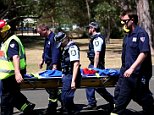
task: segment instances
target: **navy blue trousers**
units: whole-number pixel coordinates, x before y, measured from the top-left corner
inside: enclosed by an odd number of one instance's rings
[[[10,76],[9,78],[5,79],[2,80],[2,89],[1,104],[1,115],[12,115],[13,113],[13,107],[15,107],[19,110],[20,110],[22,106],[26,103],[28,103],[28,101],[26,97],[20,92],[20,87],[18,83],[16,82],[15,77],[16,76]]]
[[[112,104],[114,103],[114,100],[112,95],[108,92],[104,86],[100,87],[102,88],[86,88],[86,95],[88,102],[89,105],[96,105],[96,101],[97,103],[95,96],[95,91],[101,95],[106,101]],[[87,67],[89,68],[93,68],[93,65],[91,64]],[[105,67],[100,67],[100,69],[103,69]]]
[[[62,99],[63,105],[64,105],[66,110],[69,112],[71,112],[74,108],[74,97],[75,89],[71,89],[71,87],[72,75],[70,74],[66,74],[68,75],[63,76],[62,80],[63,84],[62,89]]]
[[[128,104],[130,103],[131,99],[132,99],[140,105],[142,106],[143,110],[143,111],[148,112],[152,112],[154,107],[154,102],[152,94],[149,89],[149,81],[150,80],[146,79],[145,78],[143,83],[142,78],[141,76],[132,76],[128,78],[122,77],[118,80],[118,83],[115,89],[115,107],[113,111],[113,112],[118,114],[119,115],[123,115]],[[147,113],[145,114],[150,114],[148,113]]]

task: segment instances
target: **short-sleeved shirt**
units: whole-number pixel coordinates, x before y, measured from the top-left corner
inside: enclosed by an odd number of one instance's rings
[[[123,62],[126,70],[130,68],[130,67],[136,60],[140,53],[146,53],[148,54],[146,58],[141,65],[138,66],[134,72],[136,74],[142,73],[143,74],[148,73],[152,74],[152,70],[151,66],[152,68],[151,58],[151,54],[149,42],[149,38],[147,32],[142,29],[141,27],[137,26],[136,26],[135,30],[131,33],[127,35],[124,39],[123,49],[122,54],[122,61],[123,59],[122,64]]]
[[[68,52],[70,57],[70,61],[72,62],[73,61],[79,61],[80,60],[80,56],[79,49],[76,45],[71,45],[69,48]],[[70,41],[68,44],[68,45],[72,43],[74,41]]]
[[[10,60],[12,61],[13,60],[13,56],[18,55],[19,55],[19,43],[18,45],[17,41],[13,40],[12,39],[9,45],[7,54]],[[20,72],[23,74],[27,73],[26,72],[26,69],[25,69]]]
[[[19,55],[19,47],[18,43],[14,40],[11,40],[11,41],[8,48],[8,52],[7,53],[9,58],[12,60],[12,57],[15,55]]]
[[[97,52],[98,51],[99,53],[102,49],[103,39],[100,37],[98,37],[93,40],[94,51]]]

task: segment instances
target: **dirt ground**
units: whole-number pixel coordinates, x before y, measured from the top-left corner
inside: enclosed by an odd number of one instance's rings
[[[35,73],[46,70],[45,69],[45,64],[44,67],[41,71],[38,67],[38,64],[41,60],[43,48],[43,44],[44,40],[42,39],[37,39],[33,38],[36,39],[32,41],[28,41],[24,42],[26,52],[27,60],[27,72],[30,73]],[[121,64],[121,53],[122,43],[122,39],[111,39],[109,44],[108,42],[107,45],[105,61],[105,64],[106,68],[120,68]],[[82,38],[78,39],[74,38],[73,41],[74,41],[78,44],[80,48],[80,52],[81,66],[83,68],[88,66],[89,62],[88,57],[87,59],[87,55],[88,45],[89,39],[85,38],[86,39]],[[152,60],[154,60],[154,56],[152,56]]]

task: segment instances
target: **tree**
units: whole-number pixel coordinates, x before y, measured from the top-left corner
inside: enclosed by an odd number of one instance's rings
[[[137,10],[139,18],[139,25],[145,29],[149,36],[149,38],[152,54],[154,54],[154,51],[152,47],[153,46],[152,43],[152,25],[151,16],[149,10],[150,12],[149,7],[149,1],[147,0],[137,0]]]
[[[110,35],[113,28],[115,28],[118,18],[119,12],[119,7],[117,7],[114,1],[108,0],[106,1],[104,1],[100,3],[96,6],[94,12],[95,10],[95,19],[101,23],[104,28],[105,33],[103,34],[106,34],[106,39],[108,43],[110,40]]]

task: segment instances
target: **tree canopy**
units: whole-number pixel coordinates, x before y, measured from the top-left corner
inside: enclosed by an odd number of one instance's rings
[[[23,16],[31,16],[38,17],[38,23],[46,23],[50,25],[48,26],[55,26],[63,24],[76,24],[82,27],[86,26],[90,21],[98,21],[102,27],[103,31],[107,36],[107,38],[114,37],[121,37],[122,33],[120,33],[119,17],[121,10],[126,9],[135,9],[138,11],[140,18],[140,22],[141,21],[147,24],[152,28],[149,30],[151,34],[151,40],[153,44],[154,39],[152,33],[154,33],[154,14],[151,12],[154,12],[154,1],[152,0],[100,0],[1,0],[0,3],[0,18],[3,19],[8,19],[12,25],[11,26],[15,28],[15,27],[19,22],[20,17]],[[149,14],[150,18],[146,19],[141,18],[141,17],[145,16],[140,15],[140,12],[144,12],[144,14]],[[145,7],[145,9],[144,9],[140,7]],[[150,9],[146,10],[148,7]],[[143,17],[146,18],[148,17]]]

